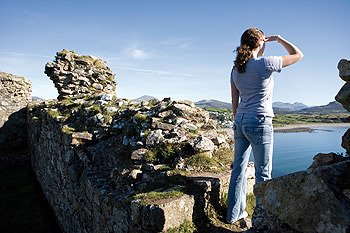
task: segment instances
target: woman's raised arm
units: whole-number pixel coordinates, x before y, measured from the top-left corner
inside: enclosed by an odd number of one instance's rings
[[[282,56],[282,67],[285,67],[293,64],[302,59],[304,55],[303,54],[295,45],[278,35],[276,36],[270,36],[265,38],[265,40],[266,42],[271,41],[276,41],[278,42],[288,51],[289,55]]]

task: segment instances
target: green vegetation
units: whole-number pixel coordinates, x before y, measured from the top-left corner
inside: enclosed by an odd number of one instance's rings
[[[177,190],[170,190],[172,191],[164,192],[158,192],[154,191],[146,193],[141,193],[134,196],[135,201],[136,200],[141,199],[140,205],[143,206],[144,206],[153,202],[160,200],[178,197],[182,196],[185,194],[181,191]]]
[[[189,166],[192,166],[201,171],[208,171],[212,170],[211,168],[215,166],[215,167],[219,165],[215,159],[213,157],[211,158],[208,156],[204,154],[196,154],[186,159],[185,160],[185,164]]]
[[[148,119],[146,115],[137,114],[134,116],[137,123],[140,124],[143,122],[148,122],[151,120],[149,119]]]
[[[226,109],[216,108],[204,107],[203,109],[207,111],[222,113],[232,114],[232,110]]]
[[[171,167],[175,167],[176,163],[175,161],[176,153],[177,148],[181,147],[181,145],[175,144],[164,143],[147,152],[145,156],[146,160],[146,161],[151,162],[156,164],[160,164],[163,163]]]
[[[68,134],[69,135],[74,133],[75,132],[75,128],[71,127],[70,127],[66,125],[66,126],[62,128],[62,132]]]
[[[0,172],[0,219],[1,217],[0,226],[1,232],[7,233],[14,232],[42,233],[51,232],[53,233],[60,232],[53,214],[44,200],[39,186],[36,181],[34,176],[29,168],[17,168]]]
[[[193,169],[196,171],[204,172],[202,171],[209,172],[213,172],[217,173],[225,171],[230,164],[232,163],[233,159],[233,154],[232,149],[224,150],[226,149],[222,149],[217,152],[211,157],[210,157],[204,153],[196,154],[189,157],[184,160],[185,165],[191,166],[195,168]]]
[[[54,118],[61,115],[61,114],[58,110],[54,111],[55,110],[49,110],[49,112],[48,112],[52,118]]]
[[[280,126],[292,124],[297,124],[318,123],[342,123],[346,122],[346,118],[350,115],[346,113],[334,113],[332,114],[282,114],[276,115],[273,119],[273,125],[276,126]]]
[[[179,226],[175,228],[170,228],[165,232],[170,233],[192,233],[197,232],[196,226],[195,226],[193,222],[186,220],[185,219],[184,223]]]

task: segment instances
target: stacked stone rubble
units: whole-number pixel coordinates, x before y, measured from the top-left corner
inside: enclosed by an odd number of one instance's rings
[[[207,112],[202,110],[189,101],[172,101],[168,99],[161,101],[144,102],[140,104],[126,100],[116,99],[111,95],[104,94],[97,97],[75,98],[64,101],[43,102],[39,105],[29,107],[29,134],[31,145],[32,165],[45,194],[55,212],[64,231],[72,231],[103,232],[107,229],[116,232],[156,232],[180,225],[185,219],[193,221],[205,212],[196,208],[207,206],[208,201],[219,203],[220,196],[227,190],[229,177],[230,163],[222,164],[209,169],[213,171],[227,171],[220,176],[200,175],[200,180],[194,176],[174,176],[166,171],[161,172],[162,163],[168,163],[185,172],[198,172],[199,167],[185,163],[189,157],[201,154],[207,158],[214,157],[216,153],[227,150],[231,154],[230,143],[232,143],[230,136],[217,130],[215,121],[210,120]],[[151,203],[145,206],[139,205],[137,201],[129,202],[128,198],[148,190],[155,182],[166,186],[170,184],[185,193],[180,197],[164,201]],[[170,156],[153,160],[150,156],[158,156],[168,149]],[[165,188],[159,187],[155,190],[167,192]],[[210,187],[202,189],[204,184]],[[198,192],[192,190],[203,190]]]
[[[27,146],[26,133],[26,107],[31,101],[31,82],[22,77],[18,77],[4,72],[0,72],[0,146],[1,150],[0,153],[12,153],[25,150]],[[0,168],[16,162],[17,163],[23,160],[21,155],[16,161],[12,156],[8,157],[2,157],[0,160]]]
[[[115,78],[115,74],[106,66],[106,62],[95,57],[91,56],[81,56],[73,51],[63,50],[61,52],[57,52],[54,62],[48,62],[45,68],[45,72],[53,82],[59,93],[58,99],[68,98],[74,96],[96,94],[111,94],[115,95],[116,84]]]
[[[0,71],[0,128],[6,122],[11,114],[14,113],[27,106],[27,105],[31,100],[31,85],[30,81],[23,77],[18,77],[14,75],[3,72]]]

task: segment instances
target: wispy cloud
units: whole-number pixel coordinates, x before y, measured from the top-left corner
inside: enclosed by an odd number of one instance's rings
[[[194,77],[198,77],[197,75],[185,73],[180,73],[164,71],[151,69],[144,69],[128,67],[116,66],[111,67],[114,69],[121,69],[133,71],[143,72],[154,73],[162,75],[175,75],[179,76]]]
[[[131,52],[132,57],[136,59],[145,59],[149,57],[149,53],[148,55],[145,51],[138,49],[132,49]]]
[[[0,51],[0,54],[11,55],[9,56],[24,57],[33,57],[48,58],[53,58],[49,56],[47,56],[36,54],[32,54],[22,53],[12,52],[4,51]]]
[[[159,42],[159,45],[164,45],[173,47],[179,49],[186,49],[190,47],[193,42],[194,38],[190,37],[184,37],[182,38],[175,38],[166,40]]]
[[[124,50],[124,54],[129,57],[136,59],[142,60],[147,59],[151,57],[152,52],[148,51],[147,49],[141,48],[137,44],[137,42],[136,42],[131,46],[129,47]]]

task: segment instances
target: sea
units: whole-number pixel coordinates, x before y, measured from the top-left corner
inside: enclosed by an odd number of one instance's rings
[[[313,157],[319,153],[328,153],[332,152],[345,155],[345,149],[341,147],[342,136],[350,127],[315,127],[312,132],[279,133],[274,132],[274,145],[273,162],[272,177],[275,178],[287,174],[307,169],[313,163]],[[249,160],[253,161],[253,156],[251,155]]]

